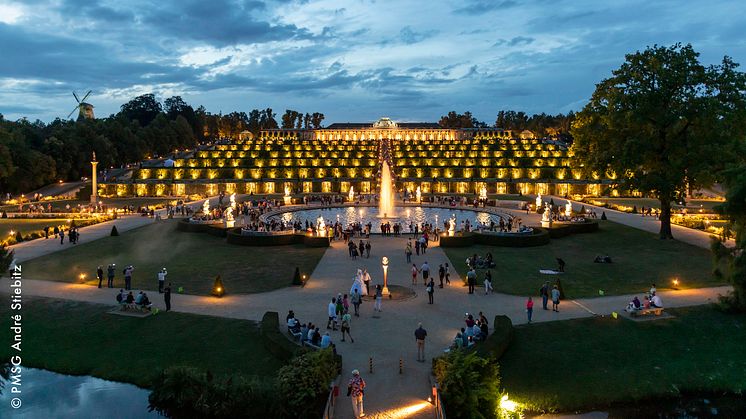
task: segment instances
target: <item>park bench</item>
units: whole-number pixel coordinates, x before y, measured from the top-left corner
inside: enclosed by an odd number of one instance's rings
[[[647,308],[642,308],[638,310],[634,310],[630,313],[632,317],[642,316],[646,315],[653,314],[656,316],[660,316],[663,312],[663,308],[661,307],[651,307]]]

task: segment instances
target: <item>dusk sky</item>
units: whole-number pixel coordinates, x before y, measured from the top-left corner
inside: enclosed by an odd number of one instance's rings
[[[272,107],[279,117],[288,108],[304,112],[323,111],[327,123],[349,121],[364,122],[387,116],[400,121],[435,121],[450,110],[469,111],[491,125],[500,109],[555,113],[581,109],[598,82],[621,64],[625,54],[655,44],[692,43],[704,64],[716,64],[725,54],[746,65],[746,7],[742,1],[598,1],[562,0],[360,1],[125,0],[34,0],[14,1],[0,0],[0,112],[8,119],[28,118],[50,121],[56,117],[65,118],[76,104],[71,92],[93,91],[88,101],[94,105],[97,118],[118,112],[120,105],[137,95],[153,92],[161,100],[178,94],[195,107],[202,104],[213,114]]]

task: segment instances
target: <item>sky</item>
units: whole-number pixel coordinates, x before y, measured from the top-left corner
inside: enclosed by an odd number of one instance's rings
[[[178,94],[193,106],[204,105],[212,114],[272,107],[279,118],[286,109],[326,114],[325,123],[373,121],[384,115],[398,121],[436,121],[450,110],[471,112],[479,119],[492,124],[499,110],[555,113],[581,110],[597,84],[622,64],[625,54],[656,44],[691,43],[705,64],[718,64],[725,54],[746,65],[746,7],[741,0],[631,0],[627,1],[569,0],[456,0],[452,1],[366,0],[157,0],[0,0],[0,112],[7,119],[51,120],[66,117],[77,104],[71,93],[93,91],[87,101],[94,105],[97,118],[118,112],[121,104],[140,94],[154,93],[159,100]]]

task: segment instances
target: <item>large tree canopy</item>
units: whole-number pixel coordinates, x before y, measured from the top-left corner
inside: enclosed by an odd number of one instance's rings
[[[715,181],[715,175],[735,157],[732,148],[737,141],[743,141],[746,128],[744,124],[746,78],[737,69],[738,65],[725,56],[720,65],[704,66],[698,61],[699,54],[689,45],[676,44],[670,47],[652,46],[644,51],[626,55],[626,61],[606,79],[599,83],[589,102],[577,116],[572,128],[574,156],[586,171],[602,173],[611,171],[617,175],[621,186],[657,197],[661,204],[660,238],[672,238],[670,219],[671,202],[682,198],[688,189]]]

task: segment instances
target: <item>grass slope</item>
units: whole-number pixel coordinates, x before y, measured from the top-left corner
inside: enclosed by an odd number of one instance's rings
[[[743,349],[746,344],[746,316],[724,314],[709,306],[667,310],[677,318],[643,322],[635,322],[627,319],[597,318],[541,323],[515,329],[515,340],[500,361],[502,385],[512,398],[538,410],[591,410],[604,407],[617,402],[627,403],[652,398],[678,395],[680,391],[727,392],[741,393],[746,390],[746,360],[743,356]]]
[[[554,281],[556,277],[540,274],[538,269],[558,267],[555,258],[560,257],[567,262],[566,273],[560,277],[567,298],[577,298],[598,296],[598,289],[604,290],[607,295],[637,293],[649,289],[651,283],[656,283],[659,289],[670,287],[672,278],[680,279],[680,288],[695,288],[723,284],[711,275],[712,265],[711,253],[707,250],[678,241],[658,240],[657,235],[608,221],[601,221],[598,233],[580,234],[552,240],[549,245],[529,248],[509,248],[477,245],[463,248],[443,248],[460,274],[465,279],[466,270],[465,259],[475,253],[483,257],[490,251],[498,266],[492,270],[494,288],[498,292],[520,295],[536,295],[544,280]],[[610,255],[613,261],[612,265],[592,263],[596,255]],[[478,270],[480,284],[485,270]]]
[[[157,289],[157,272],[165,266],[168,271],[167,281],[172,282],[175,289],[183,285],[185,293],[209,295],[215,276],[220,275],[228,293],[251,293],[264,292],[290,286],[296,265],[302,272],[311,273],[324,253],[325,248],[308,248],[302,245],[266,247],[246,247],[227,244],[225,239],[207,234],[180,232],[176,230],[176,220],[166,220],[122,233],[117,237],[107,237],[91,242],[86,242],[76,245],[65,244],[66,250],[43,256],[24,263],[24,278],[69,282],[77,282],[80,273],[86,273],[88,284],[95,284],[96,268],[100,264],[105,268],[110,263],[117,263],[115,287],[124,286],[122,271],[129,264],[134,265],[133,289]]]
[[[262,376],[272,376],[283,365],[262,346],[257,323],[251,321],[169,312],[163,312],[145,319],[107,314],[112,306],[39,298],[26,298],[22,310],[23,336],[22,351],[23,365],[74,375],[91,375],[106,379],[131,383],[147,388],[161,370],[171,365],[184,365],[204,368],[216,374],[239,373]],[[0,357],[4,359],[17,354],[8,344],[0,347]],[[0,329],[0,342],[12,342],[11,330],[7,327]],[[7,303],[0,306],[0,314],[6,319],[12,314]]]

